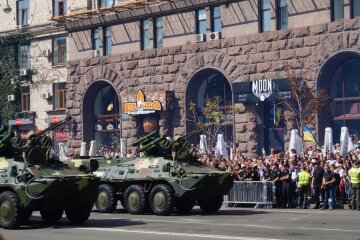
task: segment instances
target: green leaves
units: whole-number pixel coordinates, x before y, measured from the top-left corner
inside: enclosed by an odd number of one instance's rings
[[[21,83],[22,79],[19,75],[19,68],[17,63],[18,45],[29,43],[29,39],[33,35],[29,33],[25,33],[23,34],[19,33],[14,35],[2,36],[0,38],[0,90],[0,124],[9,122],[8,121],[16,110],[16,107],[14,103],[6,101],[8,95],[16,94]]]

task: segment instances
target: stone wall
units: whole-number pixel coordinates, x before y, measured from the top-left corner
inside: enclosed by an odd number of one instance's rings
[[[184,108],[187,104],[185,100],[186,86],[192,75],[201,69],[208,68],[215,68],[222,72],[231,83],[240,82],[265,78],[281,78],[285,76],[285,71],[287,67],[301,75],[306,72],[306,79],[309,86],[315,88],[317,84],[316,79],[321,67],[329,57],[338,52],[351,49],[358,51],[360,47],[359,35],[360,31],[360,19],[353,19],[312,26],[230,38],[200,43],[134,52],[118,55],[72,61],[68,63],[67,98],[68,113],[76,119],[78,132],[70,141],[70,148],[78,149],[82,140],[82,126],[81,107],[86,88],[95,81],[101,79],[106,79],[114,85],[120,96],[124,94],[135,93],[140,89],[146,92],[174,89],[175,93],[175,107],[173,113],[163,113],[161,123],[161,131],[171,135],[182,134],[186,131]],[[238,149],[245,153],[251,154],[258,152],[259,130],[256,122],[257,106],[237,104],[234,106],[240,109],[240,113],[235,115],[235,138]],[[135,137],[135,131],[130,134]],[[127,126],[129,130],[133,126]]]

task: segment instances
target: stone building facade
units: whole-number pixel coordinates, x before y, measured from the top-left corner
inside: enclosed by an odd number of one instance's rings
[[[64,26],[50,19],[53,15],[53,5],[55,1],[30,0],[23,0],[19,1],[13,0],[6,1],[11,8],[11,12],[7,13],[2,11],[6,4],[4,0],[1,4],[0,23],[0,37],[4,36],[21,34],[26,33],[32,33],[28,44],[24,45],[21,50],[19,46],[17,59],[19,70],[23,72],[23,80],[19,95],[11,103],[17,105],[17,109],[19,115],[10,120],[10,124],[21,136],[25,137],[31,132],[39,131],[48,127],[51,122],[57,121],[65,116],[65,106],[59,108],[55,106],[55,98],[57,98],[55,91],[55,85],[59,84],[64,86],[67,78],[66,59],[63,64],[54,64],[54,39],[61,37],[65,37],[65,42],[67,33]],[[62,138],[62,142],[67,138]]]
[[[157,92],[174,91],[173,108],[159,112],[159,120],[160,132],[172,137],[190,131],[187,124],[188,114],[188,106],[197,85],[192,84],[201,75],[206,75],[209,70],[225,77],[231,86],[232,96],[232,107],[238,109],[233,118],[233,142],[237,150],[245,154],[257,154],[267,141],[262,113],[267,106],[252,102],[239,102],[235,99],[234,84],[254,81],[261,79],[284,79],[288,68],[304,78],[310,89],[326,89],[330,95],[335,97],[333,89],[336,84],[331,82],[337,68],[347,61],[357,61],[360,53],[360,18],[350,19],[350,4],[345,1],[344,19],[331,21],[330,1],[289,1],[289,25],[287,29],[276,30],[272,23],[272,31],[259,33],[257,19],[256,14],[257,1],[200,1],[190,6],[187,0],[160,5],[151,12],[142,9],[114,14],[118,20],[111,15],[105,16],[102,23],[91,23],[96,21],[81,20],[68,22],[70,59],[67,65],[67,95],[66,107],[68,112],[74,119],[73,135],[68,140],[73,154],[77,154],[82,141],[90,141],[87,131],[92,131],[93,126],[88,125],[85,105],[92,99],[86,93],[99,84],[107,85],[114,89],[120,101],[120,114],[124,111],[124,103],[121,99],[125,96],[135,96],[139,90],[150,96]],[[194,38],[194,10],[221,5],[222,30],[223,34],[221,39],[195,43]],[[140,50],[139,19],[162,15],[166,16],[164,47]],[[112,23],[113,30],[113,54],[109,56],[90,57],[91,48],[89,31],[91,27],[100,27]],[[336,120],[333,112],[319,114],[317,124],[312,128],[320,141],[325,127],[332,126],[333,121],[357,120],[353,118]],[[127,136],[129,144],[143,133],[138,127],[139,123],[136,119],[120,122],[121,136]],[[186,25],[190,31],[171,36],[167,34],[175,24]],[[291,123],[285,123],[283,136],[285,144],[289,141]],[[119,43],[122,39],[121,34],[117,36],[115,31],[124,31],[129,26],[128,42]],[[272,7],[273,22],[277,12]],[[236,14],[241,15],[237,20],[233,18]],[[165,10],[172,7],[171,12]],[[245,14],[251,15],[248,19]],[[356,97],[355,104],[359,101]],[[357,80],[351,80],[356,84]]]

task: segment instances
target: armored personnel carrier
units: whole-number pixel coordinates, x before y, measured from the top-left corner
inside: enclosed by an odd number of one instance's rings
[[[216,212],[222,206],[223,198],[229,191],[233,184],[233,178],[230,173],[217,170],[201,163],[197,160],[192,148],[185,140],[203,130],[192,132],[175,140],[169,140],[164,136],[160,136],[157,132],[153,132],[136,141],[132,146],[140,146],[140,151],[144,153],[143,157],[113,159],[98,158],[91,161],[97,160],[99,168],[93,173],[101,178],[101,183],[95,205],[98,211],[103,212],[113,212],[116,208],[118,200],[120,200],[125,209],[132,214],[142,214],[149,210],[158,215],[168,215],[172,213],[175,207],[181,213],[189,212],[197,203],[204,212]],[[83,169],[89,169],[89,160],[79,159],[75,159],[72,164]]]
[[[31,217],[33,210],[39,210],[43,219],[46,223],[55,224],[62,216],[64,211],[69,221],[78,224],[85,222],[90,215],[91,210],[96,198],[99,179],[93,175],[86,174],[61,162],[50,156],[52,147],[52,140],[45,135],[70,119],[68,118],[58,123],[51,125],[40,133],[31,135],[26,139],[15,136],[13,132],[8,130],[7,126],[2,126],[0,130],[0,226],[4,228],[15,228],[26,222]]]

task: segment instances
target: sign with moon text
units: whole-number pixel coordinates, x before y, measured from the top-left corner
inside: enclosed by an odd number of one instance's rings
[[[125,103],[124,109],[124,113],[132,115],[148,114],[153,113],[156,111],[160,111],[162,109],[160,101],[156,100],[148,101],[145,100],[145,96],[141,90],[139,90],[136,97],[136,102],[129,102]]]
[[[265,101],[273,101],[277,99],[281,96],[283,98],[291,98],[291,93],[288,84],[287,79],[262,79],[260,80],[256,80],[248,82],[235,83],[233,84],[234,98],[234,103],[244,103],[248,102],[249,103],[253,102],[253,103]]]

